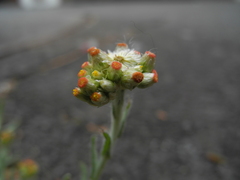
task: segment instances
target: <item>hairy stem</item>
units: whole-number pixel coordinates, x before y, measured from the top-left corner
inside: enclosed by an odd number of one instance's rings
[[[121,130],[122,122],[123,113],[124,99],[124,95],[125,91],[123,90],[119,90],[116,96],[116,98],[112,103],[112,115],[111,128],[110,135],[112,142],[113,145],[114,143],[118,137]]]
[[[124,95],[125,91],[123,90],[119,90],[116,95],[116,98],[113,100],[112,105],[112,116],[110,132],[110,137],[111,141],[110,152],[111,152],[116,141],[122,129],[123,121],[122,121],[124,110],[123,112],[124,100]],[[91,180],[98,180],[100,177],[108,159],[109,159],[109,156],[103,155],[102,154],[99,160],[95,171],[93,176]]]

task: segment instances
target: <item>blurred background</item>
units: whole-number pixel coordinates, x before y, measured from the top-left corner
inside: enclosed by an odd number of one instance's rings
[[[87,60],[86,50],[93,45],[103,50],[114,50],[116,43],[125,42],[131,47],[143,53],[148,50],[157,54],[156,69],[159,74],[159,82],[148,89],[136,89],[129,93],[134,99],[133,107],[127,122],[125,131],[121,139],[117,143],[112,157],[103,173],[102,180],[174,180],[240,180],[240,174],[240,33],[240,5],[238,0],[221,0],[156,1],[133,0],[129,1],[65,0],[0,0],[0,97],[5,100],[4,122],[21,121],[20,126],[17,131],[17,136],[12,146],[12,153],[22,158],[30,158],[35,160],[40,168],[38,180],[58,180],[66,173],[71,173],[74,180],[79,179],[79,161],[89,162],[89,144],[91,136],[99,133],[99,128],[108,128],[110,115],[110,104],[100,108],[93,107],[73,97],[72,90],[77,85],[77,74],[82,63]]]

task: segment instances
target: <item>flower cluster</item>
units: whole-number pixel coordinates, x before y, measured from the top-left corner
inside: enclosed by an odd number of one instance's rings
[[[12,141],[14,138],[15,137],[14,132],[5,130],[6,131],[1,132],[0,135],[0,145],[2,142],[3,145],[7,145],[12,142]]]
[[[27,159],[20,161],[18,164],[18,166],[21,177],[26,178],[24,179],[29,178],[34,176],[38,173],[39,169],[38,164],[34,161],[31,159]]]
[[[158,75],[154,68],[156,55],[148,50],[143,54],[133,49],[128,48],[127,44],[123,43],[118,43],[114,51],[113,52],[109,51],[107,53],[95,47],[88,48],[88,60],[82,64],[81,69],[78,74],[78,87],[73,89],[73,95],[82,100],[96,106],[101,106],[106,104],[115,98],[115,94],[117,90],[122,89],[127,89],[131,90],[136,87],[143,88],[149,87],[158,81]]]

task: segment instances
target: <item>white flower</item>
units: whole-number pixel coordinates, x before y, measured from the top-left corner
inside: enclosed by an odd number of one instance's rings
[[[129,49],[127,45],[124,43],[119,43],[116,48],[113,52],[109,51],[108,52],[108,56],[114,61],[118,61],[120,62],[124,65],[129,66],[127,67],[132,67],[138,65],[140,62],[141,57],[141,53],[138,52],[133,49]]]

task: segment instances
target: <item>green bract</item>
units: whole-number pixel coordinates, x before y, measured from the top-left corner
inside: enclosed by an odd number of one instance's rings
[[[158,81],[158,75],[154,68],[156,55],[148,50],[143,54],[133,49],[128,48],[127,44],[123,43],[118,43],[114,51],[108,51],[108,53],[94,47],[88,49],[88,60],[82,64],[81,69],[78,74],[79,79],[78,82],[78,87],[73,89],[73,95],[82,100],[92,105],[97,106],[101,106],[107,104],[109,101],[115,99],[114,94],[117,90],[126,89],[132,90],[136,87],[143,88],[149,87]]]

